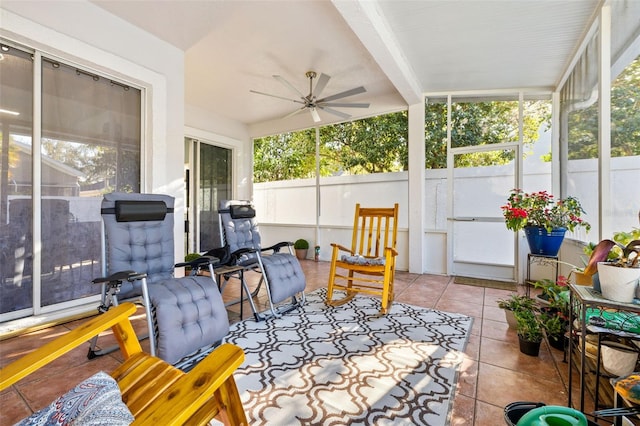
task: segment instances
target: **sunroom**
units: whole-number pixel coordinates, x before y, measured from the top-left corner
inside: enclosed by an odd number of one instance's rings
[[[3,321],[87,309],[95,300],[95,289],[86,283],[100,271],[99,219],[94,208],[102,192],[115,189],[166,193],[177,197],[177,217],[185,216],[185,227],[176,227],[176,258],[217,245],[217,199],[253,199],[266,240],[304,238],[319,248],[319,260],[328,260],[329,243],[348,235],[354,204],[400,204],[399,269],[415,273],[432,273],[523,283],[527,269],[525,235],[506,230],[500,209],[511,189],[545,190],[562,198],[570,196],[580,199],[592,231],[576,230],[561,247],[561,261],[581,266],[583,245],[638,226],[640,153],[637,131],[638,39],[638,3],[633,1],[482,2],[261,2],[161,3],[150,18],[143,4],[106,2],[52,3],[6,1],[2,4],[3,104],[2,222],[3,226],[2,317]],[[395,114],[401,116],[402,130],[394,137],[400,146],[393,168],[365,174],[338,166],[327,172],[313,151],[330,145],[323,137],[327,128]],[[306,132],[313,150],[305,158],[312,170],[292,179],[254,183],[254,139]],[[319,108],[319,117],[287,99],[306,92],[311,69],[324,79],[325,96],[364,86],[364,92],[341,97],[338,102],[359,103],[367,108]],[[508,111],[506,115],[468,121],[471,111]],[[86,99],[105,99],[85,106]],[[344,149],[342,159],[355,152]]]

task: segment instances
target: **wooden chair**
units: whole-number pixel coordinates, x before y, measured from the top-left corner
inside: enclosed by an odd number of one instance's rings
[[[386,314],[393,300],[394,294],[394,284],[395,260],[398,253],[396,249],[398,213],[398,203],[392,208],[361,208],[360,203],[356,205],[351,249],[334,243],[330,244],[333,248],[328,289],[327,302],[332,306],[342,305],[350,300],[358,293],[377,295],[381,297],[381,313]],[[333,290],[342,290],[346,292],[346,296],[339,300],[333,301]],[[342,273],[336,272],[339,267]]]
[[[135,304],[127,302],[113,308],[8,365],[0,370],[0,392],[76,347],[84,344],[94,336],[111,327],[126,361],[110,375],[118,382],[123,400],[135,418],[134,425],[205,425],[214,417],[228,425],[247,425],[247,421],[233,376],[234,372],[244,359],[244,352],[233,344],[223,344],[211,353],[187,374],[160,359],[143,352],[129,318],[136,310]]]

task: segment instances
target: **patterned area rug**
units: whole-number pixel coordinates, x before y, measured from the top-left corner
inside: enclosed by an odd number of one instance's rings
[[[473,318],[464,315],[447,313],[394,302],[389,315],[379,316],[380,301],[376,298],[357,296],[347,304],[333,308],[326,305],[326,288],[307,294],[307,305],[280,318],[257,322],[252,319],[233,324],[226,340],[243,348],[246,355],[245,363],[236,371],[235,377],[250,425],[446,425],[449,420],[450,404]]]

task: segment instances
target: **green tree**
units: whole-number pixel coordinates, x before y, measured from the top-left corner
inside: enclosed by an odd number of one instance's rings
[[[344,123],[320,127],[320,176],[328,176],[345,173],[350,174],[358,174],[388,172],[406,170],[408,162],[407,153],[407,112],[403,111]],[[260,138],[254,140],[254,182],[262,182],[315,177],[315,128]]]
[[[351,174],[361,174],[405,171],[408,166],[408,132],[407,111],[396,113],[389,114],[323,127],[321,131],[321,139],[323,147],[320,155],[326,158],[326,163],[329,171],[333,173],[340,172]]]
[[[299,132],[293,132],[260,138],[254,140],[254,182],[262,182],[295,179],[312,177],[315,170],[315,133],[314,128]]]
[[[640,55],[627,66],[611,85],[611,156],[616,157],[640,155]],[[589,106],[589,107],[571,112],[569,116],[569,159],[577,159],[598,158],[598,102]]]
[[[519,103],[515,101],[482,101],[480,102],[452,102],[451,143],[453,147],[475,146],[518,141],[518,127]],[[425,167],[429,169],[446,168],[447,164],[447,103],[442,101],[430,102],[428,98],[425,108],[425,146],[426,150]],[[534,144],[538,138],[538,131],[543,123],[550,123],[550,106],[548,101],[525,101],[523,107],[523,137],[525,146]],[[511,152],[495,152],[478,153],[456,156],[455,163],[457,167],[483,166],[504,164],[514,159]]]

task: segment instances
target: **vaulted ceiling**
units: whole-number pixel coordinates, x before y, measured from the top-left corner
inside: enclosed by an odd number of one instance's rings
[[[367,109],[335,108],[358,117],[398,110],[420,101],[424,92],[526,89],[553,90],[558,84],[589,25],[600,2],[596,0],[343,0],[260,1],[228,0],[209,1],[153,0],[138,2],[123,0],[91,0],[95,4],[185,51],[185,104],[252,126],[273,122],[292,129],[313,126],[312,116],[306,113],[283,119],[301,105],[286,100],[250,93],[251,89],[288,98],[297,97],[294,91],[272,76],[279,75],[305,95],[310,91],[305,73],[311,70],[331,76],[323,94],[327,96],[362,85],[367,92],[345,98],[341,101],[371,103]],[[340,121],[339,117],[320,111],[323,122]]]

